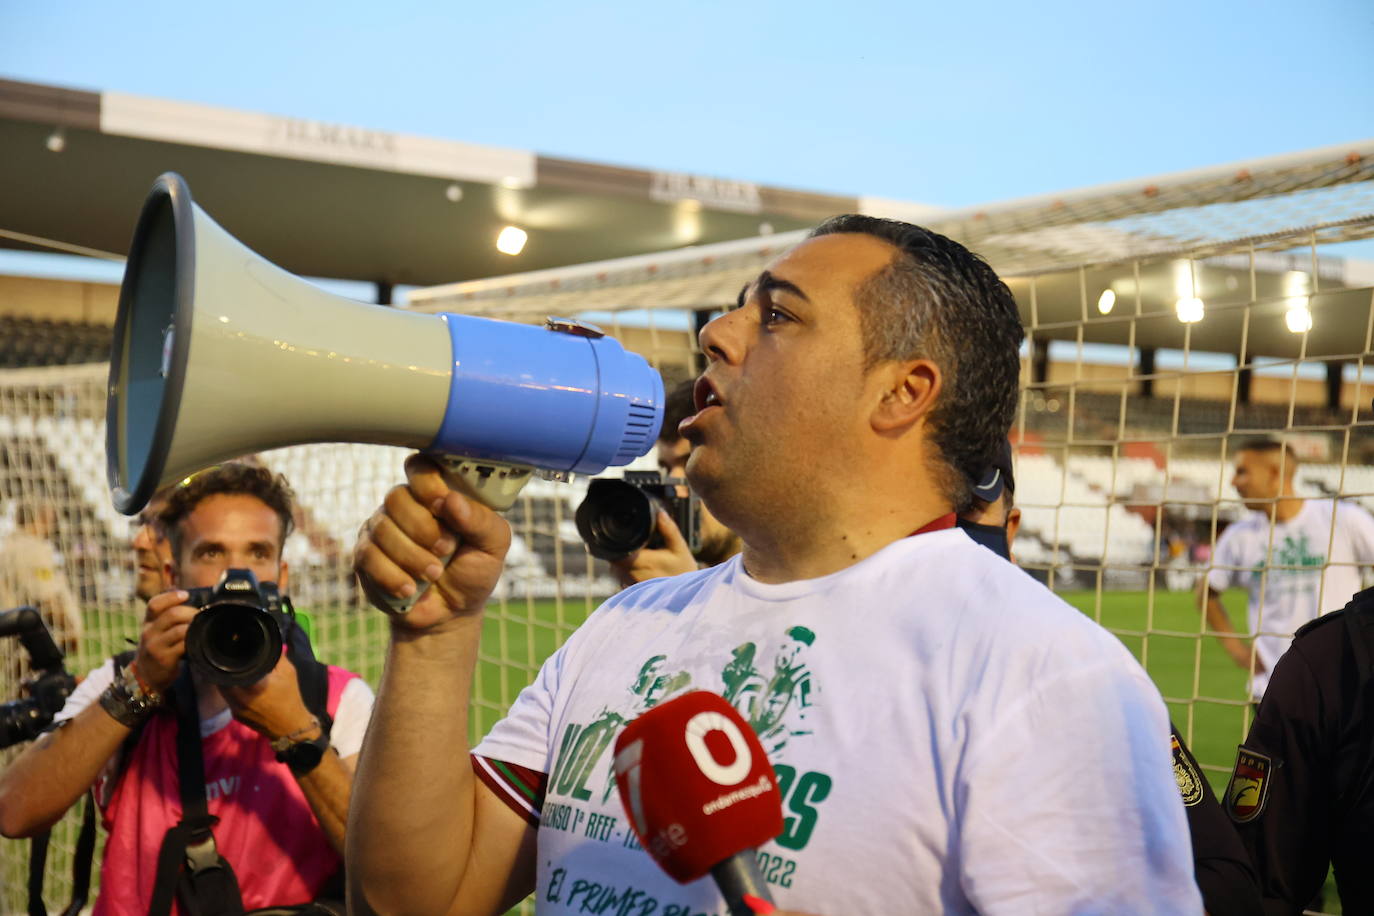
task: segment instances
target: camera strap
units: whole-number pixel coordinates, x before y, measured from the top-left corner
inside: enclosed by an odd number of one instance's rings
[[[303,701],[309,711],[318,718],[325,735],[331,734],[333,721],[328,711],[329,683],[328,668],[315,657],[308,635],[296,619],[288,598],[282,597],[288,613],[284,636],[287,657],[296,669],[298,684]],[[341,904],[345,895],[344,869],[342,864],[339,869],[323,887],[318,902],[326,913],[334,900]]]
[[[169,916],[175,895],[189,916],[242,916],[244,909],[236,877],[229,863],[219,855],[212,830],[219,818],[209,815],[205,797],[204,764],[196,695],[189,668],[185,666],[171,692],[177,715],[177,745],[179,790],[182,804],[182,820],[167,831],[159,852],[155,885],[148,916]]]
[[[85,907],[89,892],[96,835],[96,801],[94,791],[87,793],[81,828],[73,856],[73,889],[72,900],[62,916],[78,916]]]
[[[50,838],[50,831],[45,831],[32,837],[30,854],[28,880],[28,916],[47,916],[47,911],[42,898],[47,854]]]
[[[95,803],[93,795],[88,792],[81,830],[73,857],[73,894],[71,902],[62,912],[62,916],[78,916],[84,908],[88,897],[95,838]],[[50,838],[50,830],[33,837],[29,867],[28,884],[28,916],[47,916],[47,910],[42,898],[43,894],[47,854]]]
[[[87,793],[81,828],[72,857],[72,900],[62,912],[62,916],[78,916],[84,908],[88,897],[96,833],[96,803],[93,789]],[[43,899],[47,854],[50,842],[50,831],[45,831],[32,838],[29,864],[27,916],[47,916],[47,910]]]
[[[307,634],[292,613],[287,619],[284,636],[287,656],[296,669],[298,683],[303,702],[309,711],[318,718],[325,733],[330,734],[332,727],[332,718],[328,712],[328,667],[316,659]]]

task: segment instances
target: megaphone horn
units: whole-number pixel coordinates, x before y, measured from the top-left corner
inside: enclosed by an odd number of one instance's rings
[[[122,283],[109,376],[107,423],[107,471],[115,508],[128,515],[140,511],[158,487],[207,466],[251,452],[297,444],[331,441],[406,446],[445,456],[447,467],[466,476],[475,495],[499,510],[508,507],[533,468],[556,474],[594,474],[647,453],[662,421],[663,381],[643,359],[589,325],[565,318],[542,327],[446,313],[433,316],[374,306],[335,296],[280,269],[241,244],[195,204],[182,177],[168,172],[157,179],[141,211]]]

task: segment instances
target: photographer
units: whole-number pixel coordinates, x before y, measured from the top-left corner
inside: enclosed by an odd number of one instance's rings
[[[665,511],[656,514],[656,532],[665,545],[661,548],[646,547],[610,564],[624,587],[649,579],[674,575],[720,564],[740,551],[741,543],[735,533],[719,522],[705,505],[699,505],[700,546],[693,553],[681,531]],[[656,454],[660,472],[664,478],[685,478],[687,461],[691,450],[690,443],[678,433],[679,423],[696,413],[692,397],[696,379],[689,379],[672,388],[665,400],[664,417],[656,447]]]
[[[159,521],[160,517],[174,488],[168,487],[157,490],[142,510],[130,520],[135,579],[135,595],[140,602],[146,602],[169,587],[168,571],[173,564],[170,542]]]
[[[171,492],[156,522],[170,543],[172,561],[166,573],[174,588],[151,598],[134,658],[118,669],[114,659],[91,673],[56,718],[58,727],[35,742],[0,777],[0,833],[10,837],[29,836],[48,828],[93,785],[108,833],[96,914],[149,912],[154,900],[168,900],[168,867],[159,874],[159,858],[179,835],[187,845],[186,860],[228,865],[229,886],[208,893],[189,889],[202,872],[171,856],[171,877],[185,913],[236,912],[239,893],[244,908],[306,904],[320,896],[338,873],[355,759],[371,710],[372,692],[357,675],[314,662],[294,620],[281,628],[291,648],[264,677],[243,686],[216,686],[197,668],[184,666],[190,629],[207,592],[230,570],[246,571],[286,592],[288,571],[280,552],[291,529],[293,495],[282,477],[244,464],[227,464],[199,473]],[[203,795],[183,777],[191,757],[203,767]],[[199,755],[180,724],[199,718]],[[199,825],[188,825],[192,807],[209,813]],[[265,584],[254,596],[277,594]],[[318,714],[311,705],[327,696]]]

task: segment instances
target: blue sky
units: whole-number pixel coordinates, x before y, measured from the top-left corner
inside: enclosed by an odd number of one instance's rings
[[[1374,4],[1364,0],[1073,3],[771,2],[620,3],[298,2],[180,3],[0,0],[0,75],[46,83],[163,97],[525,149],[599,161],[717,175],[769,184],[953,205],[977,203],[1299,150],[1374,135]]]

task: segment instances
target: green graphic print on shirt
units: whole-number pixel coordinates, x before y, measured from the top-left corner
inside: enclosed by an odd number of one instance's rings
[[[831,793],[832,777],[815,771],[800,772],[782,761],[789,743],[813,734],[806,720],[821,693],[804,658],[816,635],[804,626],[786,628],[776,644],[762,647],[751,641],[735,646],[720,670],[718,684],[693,685],[690,672],[677,669],[664,654],[646,658],[621,702],[605,706],[591,722],[566,724],[558,740],[541,820],[541,828],[578,833],[592,839],[640,848],[626,819],[604,813],[617,794],[613,771],[608,761],[616,736],[626,724],[652,707],[697,686],[720,693],[752,726],[773,763],[784,808],[784,829],[774,842],[784,850],[799,851],[806,847],[819,821],[819,807]],[[759,852],[759,863],[766,882],[789,888],[798,864],[786,856]],[[578,886],[583,894],[600,893],[600,886],[582,880],[564,888],[570,877],[559,870],[547,891],[551,903]],[[607,773],[604,785],[593,785],[593,776],[604,762]]]
[[[1267,576],[1265,587],[1273,590],[1275,598],[1304,595],[1319,588],[1320,577],[1326,563],[1326,555],[1312,550],[1306,532],[1295,535],[1285,535],[1282,541],[1274,544],[1271,553],[1271,562],[1267,564],[1263,559],[1253,568],[1256,576]]]

